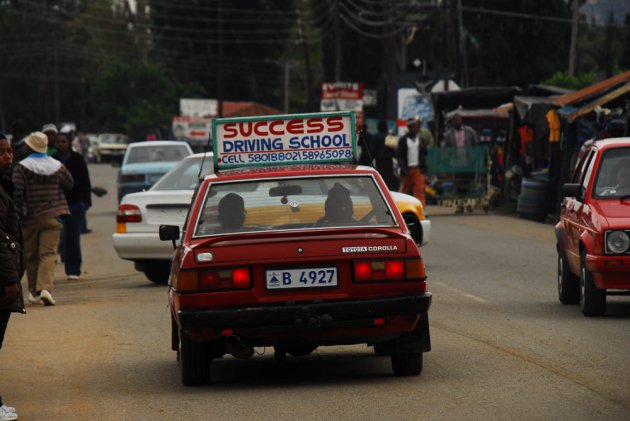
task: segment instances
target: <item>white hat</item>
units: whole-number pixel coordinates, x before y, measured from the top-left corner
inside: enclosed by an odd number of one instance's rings
[[[25,143],[32,149],[36,152],[41,153],[46,153],[48,148],[48,137],[44,133],[40,132],[33,132],[26,138]]]
[[[62,126],[60,130],[60,133],[66,134],[70,134],[73,130],[73,128],[69,125],[65,124],[67,125]]]
[[[56,135],[58,132],[57,128],[55,124],[50,123],[48,124],[43,125],[41,132],[45,133],[50,131],[55,133]]]

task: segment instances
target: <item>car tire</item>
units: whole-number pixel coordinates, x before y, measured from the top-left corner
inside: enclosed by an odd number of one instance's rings
[[[290,346],[285,349],[286,352],[295,357],[307,356],[314,352],[317,347],[318,346],[310,345],[297,345],[293,346]]]
[[[591,317],[604,315],[606,308],[606,290],[604,289],[597,288],[595,284],[591,273],[586,266],[586,254],[583,250],[581,257],[580,296],[580,302],[583,315]]]
[[[146,277],[152,282],[158,284],[167,284],[170,274],[171,265],[170,261],[168,262],[156,261],[152,261],[144,265],[143,271]]]
[[[378,343],[374,344],[373,348],[375,353],[380,356],[384,356],[391,355],[391,347],[389,343],[383,342],[382,343]]]
[[[195,342],[180,329],[179,332],[179,361],[182,379],[182,383],[186,386],[192,386],[209,384],[211,379],[211,365],[212,359],[207,344],[203,342]]]
[[[401,353],[403,354],[393,353],[391,356],[391,363],[394,374],[398,376],[404,376],[419,375],[423,368],[423,352],[416,352],[414,353]]]
[[[557,260],[557,283],[559,300],[562,304],[569,305],[579,304],[580,300],[580,278],[571,272],[567,262],[565,254],[560,247],[558,247]]]
[[[418,218],[415,214],[407,212],[402,215],[405,222],[414,240],[418,245],[422,244],[423,236],[422,227]]]

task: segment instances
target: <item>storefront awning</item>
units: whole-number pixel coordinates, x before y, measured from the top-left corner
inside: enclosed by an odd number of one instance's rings
[[[630,71],[626,71],[608,79],[599,82],[569,94],[563,95],[555,99],[552,104],[555,106],[563,107],[569,105],[575,105],[603,94],[617,87],[630,81]]]
[[[626,83],[626,84],[587,104],[580,108],[576,111],[569,115],[568,122],[571,123],[576,119],[589,113],[593,111],[598,107],[601,107],[622,96],[630,92],[630,83]]]

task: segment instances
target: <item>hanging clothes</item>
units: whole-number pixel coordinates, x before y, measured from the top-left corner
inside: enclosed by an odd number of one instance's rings
[[[546,118],[549,125],[549,142],[551,143],[560,142],[560,130],[561,126],[560,121],[557,110],[551,108],[546,114]]]

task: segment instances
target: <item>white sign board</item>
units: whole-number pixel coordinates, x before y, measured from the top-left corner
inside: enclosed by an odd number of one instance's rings
[[[218,111],[218,101],[213,99],[190,99],[182,98],[180,101],[180,116],[193,117],[213,117],[217,115]]]
[[[353,112],[336,112],[237,118],[223,118],[213,120],[213,140],[215,168],[228,168],[248,166],[334,162],[354,162],[357,151],[355,117]]]

